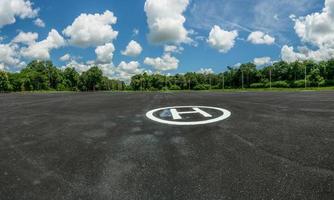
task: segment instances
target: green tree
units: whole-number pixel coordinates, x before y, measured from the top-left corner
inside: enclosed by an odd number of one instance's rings
[[[82,73],[82,74],[80,77],[80,82],[82,86],[81,87],[82,90],[90,90],[95,91],[97,86],[100,84],[103,78],[103,74],[101,70],[96,66],[91,68],[87,71]]]
[[[24,82],[22,77],[22,73],[8,73],[9,80],[12,87],[12,90],[16,92],[21,91],[25,90],[24,89]]]
[[[3,71],[0,71],[0,92],[2,92],[9,91],[10,89],[10,84],[7,73]]]
[[[68,88],[73,91],[79,90],[78,89],[79,80],[80,76],[79,73],[73,68],[66,68],[63,73],[65,81],[64,79],[64,81],[67,87]]]
[[[325,80],[320,74],[320,69],[318,68],[313,68],[312,70],[311,68],[310,75],[308,75],[308,78],[307,78],[310,83],[311,86],[315,86],[317,87],[321,86],[325,84]]]

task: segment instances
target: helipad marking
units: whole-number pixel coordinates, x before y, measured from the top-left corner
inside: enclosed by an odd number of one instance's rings
[[[202,106],[172,106],[174,107],[169,107],[159,108],[152,110],[146,113],[146,117],[154,121],[165,124],[174,125],[181,125],[185,126],[196,125],[202,125],[206,124],[213,123],[224,120],[231,116],[231,112],[225,109],[216,107]],[[165,120],[154,116],[154,113],[164,110],[170,110],[170,111],[174,120],[178,120],[182,119],[181,115],[190,114],[200,114],[204,117],[206,118],[210,118],[213,116],[208,113],[200,109],[201,108],[210,109],[219,111],[223,114],[218,117],[211,119],[199,121],[186,121],[188,122],[177,121]],[[176,110],[180,108],[191,108],[195,111],[180,112]]]

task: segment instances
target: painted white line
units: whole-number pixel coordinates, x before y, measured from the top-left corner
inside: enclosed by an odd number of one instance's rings
[[[146,117],[154,121],[165,124],[173,125],[188,126],[197,125],[201,125],[213,123],[224,120],[231,116],[231,112],[225,109],[221,108],[205,106],[172,106],[174,107],[169,107],[159,108],[152,110],[146,113]],[[185,122],[177,121],[173,121],[161,119],[153,115],[157,112],[164,110],[173,110],[174,113],[176,109],[180,109],[178,108],[193,108],[196,112],[189,111],[191,112],[178,112],[179,114],[200,113],[198,109],[194,109],[195,108],[201,108],[210,109],[218,111],[219,111],[223,114],[218,117],[212,119],[200,121],[191,121]],[[208,117],[212,115],[207,114],[204,114],[204,117]],[[178,120],[181,117],[177,117]],[[203,110],[202,115],[204,112]]]

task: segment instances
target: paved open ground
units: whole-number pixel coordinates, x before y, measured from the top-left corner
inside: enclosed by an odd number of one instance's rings
[[[334,92],[220,93],[190,92],[188,93],[73,93],[37,94],[0,94],[0,199],[35,200],[71,199],[114,200],[173,200],[276,199],[334,199]],[[145,115],[147,111],[160,107],[185,105],[213,106],[229,110],[232,114],[228,119],[215,123],[196,126],[177,126],[162,124],[147,119]]]

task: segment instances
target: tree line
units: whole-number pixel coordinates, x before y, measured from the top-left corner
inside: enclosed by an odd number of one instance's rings
[[[50,90],[59,91],[80,91],[113,90],[125,90],[125,82],[117,80],[112,80],[104,76],[101,70],[97,67],[93,67],[86,71],[80,74],[73,68],[67,68],[62,70],[53,65],[52,61],[33,61],[18,73],[13,73],[2,71],[0,71],[0,91],[4,92],[8,92],[29,91]]]
[[[294,88],[313,87],[334,86],[334,59],[332,60],[319,62],[309,61],[299,61],[288,63],[283,61],[277,62],[269,66],[261,68],[257,68],[255,64],[251,63],[242,64],[238,67],[227,67],[227,71],[216,74],[205,73],[207,74],[190,72],[183,74],[178,74],[171,76],[166,76],[158,74],[143,74],[132,76],[130,87],[134,90],[198,90],[221,89],[255,88]]]
[[[313,87],[334,86],[334,58],[333,60],[318,62],[310,61],[299,61],[288,63],[283,61],[277,62],[269,66],[258,68],[252,63],[248,63],[242,64],[238,67],[227,67],[227,71],[216,74],[206,73],[196,73],[192,72],[168,76],[160,74],[149,74],[145,73],[133,76],[129,85],[122,81],[105,77],[100,69],[96,66],[80,74],[73,68],[67,68],[62,70],[53,65],[52,61],[33,61],[18,73],[13,73],[0,71],[0,92],[49,90],[60,91],[94,91],[123,90],[146,91],[171,90],[198,90],[221,89],[248,88],[294,88]]]

